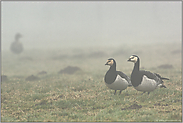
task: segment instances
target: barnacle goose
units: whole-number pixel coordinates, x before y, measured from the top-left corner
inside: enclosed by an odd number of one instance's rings
[[[163,80],[169,80],[168,78],[164,78],[160,76],[160,75],[156,73],[152,73],[148,71],[143,70],[139,70],[140,62],[140,58],[136,55],[132,55],[128,60],[128,61],[133,62],[134,62],[134,66],[133,70],[131,74],[131,82],[134,87],[137,91],[143,91],[143,93],[148,92],[148,94],[152,91],[156,89],[158,87],[162,87],[166,88],[165,84],[164,86],[163,84]]]
[[[116,90],[120,90],[119,94],[121,94],[121,91],[126,89],[128,85],[129,86],[132,86],[131,82],[129,77],[122,72],[120,71],[116,71],[116,62],[113,58],[109,58],[111,59],[108,59],[106,64],[104,65],[109,65],[110,67],[108,71],[106,72],[104,80],[105,80],[105,82],[106,86],[110,88],[111,89],[115,90],[114,94],[116,94]]]
[[[23,36],[19,33],[18,32],[15,36],[15,41],[13,42],[12,43],[10,47],[10,49],[12,52],[16,54],[20,54],[23,50],[23,46],[21,42],[19,42],[19,39]]]

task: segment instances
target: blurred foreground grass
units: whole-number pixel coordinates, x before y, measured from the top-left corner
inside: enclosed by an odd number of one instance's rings
[[[113,48],[101,48],[79,49],[47,50],[49,51],[37,50],[32,50],[26,51],[19,56],[15,56],[8,51],[2,53],[2,73],[8,77],[8,80],[1,82],[1,122],[53,122],[92,121],[90,122],[100,121],[104,122],[109,121],[134,122],[138,121],[165,122],[182,122],[182,98],[181,53],[181,46],[177,44],[168,44],[158,45],[154,44],[153,46],[148,45],[140,46],[124,46]],[[137,54],[141,59],[141,68],[158,73],[164,77],[168,77],[171,80],[165,81],[166,88],[158,89],[148,95],[147,93],[143,94],[130,87],[123,91],[121,95],[113,95],[113,90],[108,89],[105,85],[103,78],[109,67],[104,65],[108,58],[113,57],[117,62],[117,69],[122,71],[130,76],[133,67],[133,63],[128,63],[127,60],[132,54]],[[81,70],[72,75],[66,74],[58,74],[59,71],[68,66],[76,66],[82,69]],[[31,75],[37,76],[41,79],[33,81],[26,81],[25,79]],[[171,64],[172,68],[162,69],[157,66]],[[48,74],[40,75],[36,75],[41,71],[45,70]]]

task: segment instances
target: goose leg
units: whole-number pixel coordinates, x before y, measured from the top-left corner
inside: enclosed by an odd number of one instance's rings
[[[114,96],[116,94],[116,90],[115,89]]]
[[[121,94],[122,90],[120,90],[119,95]]]
[[[145,91],[141,94],[142,96],[145,92]]]
[[[151,92],[148,92],[148,96],[150,93]]]

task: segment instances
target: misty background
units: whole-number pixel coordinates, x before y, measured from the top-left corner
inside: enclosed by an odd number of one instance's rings
[[[95,1],[91,2],[77,1],[74,2],[58,1],[51,2],[47,1],[43,2],[33,1],[30,2],[26,1],[2,1],[2,13],[1,18],[2,27],[1,31],[2,35],[1,39],[2,50],[10,50],[10,44],[14,41],[15,33],[20,33],[24,36],[20,40],[23,44],[25,49],[49,49],[81,47],[88,47],[103,46],[101,47],[116,46],[130,44],[138,44],[166,42],[176,42],[181,44],[181,22],[182,17],[181,10],[181,2],[179,1],[171,2],[173,1],[153,1],[149,2],[131,1],[130,2],[124,1],[117,1],[113,2],[107,1]]]

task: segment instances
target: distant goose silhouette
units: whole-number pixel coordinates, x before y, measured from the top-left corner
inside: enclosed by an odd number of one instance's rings
[[[23,36],[19,33],[18,32],[15,36],[15,41],[13,42],[12,43],[10,47],[10,50],[15,54],[20,54],[23,50],[23,46],[21,42],[19,42],[19,39]]]

